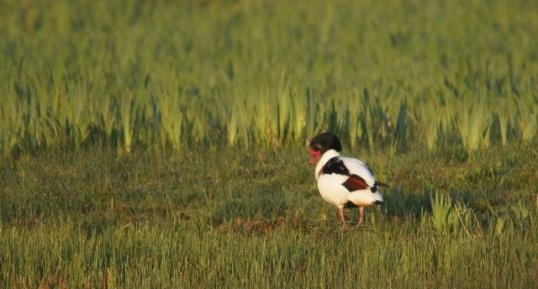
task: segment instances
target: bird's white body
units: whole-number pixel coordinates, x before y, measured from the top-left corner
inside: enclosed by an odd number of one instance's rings
[[[369,207],[383,202],[383,199],[379,191],[372,192],[371,188],[350,191],[343,185],[350,176],[337,173],[324,174],[323,169],[328,161],[336,157],[340,158],[345,166],[349,171],[349,175],[355,175],[363,179],[369,187],[375,187],[375,179],[372,173],[364,163],[357,159],[345,157],[340,157],[340,154],[335,150],[332,149],[325,152],[321,157],[316,165],[315,172],[318,187],[320,194],[325,201],[336,206],[340,209],[350,203],[358,207]]]

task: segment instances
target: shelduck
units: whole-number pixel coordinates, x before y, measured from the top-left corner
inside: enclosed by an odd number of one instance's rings
[[[386,186],[386,184],[376,181],[374,175],[365,163],[355,158],[343,157],[340,154],[342,147],[340,141],[336,135],[327,132],[318,135],[310,141],[310,153],[311,157],[310,164],[315,165],[315,177],[320,194],[324,200],[338,208],[338,214],[343,226],[344,231],[348,229],[348,224],[344,215],[344,208],[349,208],[358,207],[359,211],[359,218],[357,224],[358,227],[364,222],[364,209],[371,206],[383,204],[383,198],[379,190],[379,186]]]

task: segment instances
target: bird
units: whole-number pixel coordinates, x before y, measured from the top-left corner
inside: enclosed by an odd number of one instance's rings
[[[324,132],[311,139],[309,145],[310,149],[309,153],[311,157],[310,164],[315,166],[315,177],[320,195],[327,202],[334,205],[338,208],[338,215],[341,221],[344,230],[348,230],[349,226],[344,215],[344,208],[351,208],[358,207],[359,213],[359,218],[357,223],[357,227],[363,223],[364,219],[364,212],[365,208],[377,205],[381,205],[384,201],[380,191],[379,187],[389,185],[377,181],[368,166],[361,160],[354,158],[341,156],[342,146],[338,137],[330,132]]]

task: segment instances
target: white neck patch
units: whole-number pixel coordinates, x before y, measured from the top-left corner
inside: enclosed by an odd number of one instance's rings
[[[333,149],[329,149],[331,150],[326,151],[321,157],[318,162],[315,169],[315,177],[317,181],[319,177],[321,175],[321,171],[327,162],[331,159],[335,157],[339,157],[340,155],[340,153]]]

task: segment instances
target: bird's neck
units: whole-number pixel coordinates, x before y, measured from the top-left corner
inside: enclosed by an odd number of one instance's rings
[[[321,157],[318,162],[315,169],[315,176],[317,181],[319,177],[322,173],[323,168],[327,162],[331,159],[335,157],[339,157],[340,155],[340,153],[333,149],[329,149],[331,150],[326,151]]]

